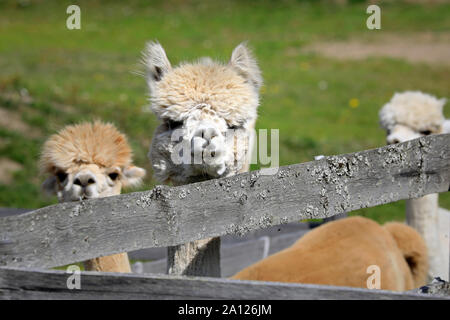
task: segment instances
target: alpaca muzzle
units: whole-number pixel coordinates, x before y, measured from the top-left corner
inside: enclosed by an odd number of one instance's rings
[[[419,138],[421,136],[420,134],[405,126],[401,125],[396,125],[388,135],[387,134],[386,141],[388,145],[393,144],[400,143],[415,139],[415,138]]]
[[[190,146],[191,164],[198,167],[203,172],[213,177],[217,177],[222,175],[226,169],[224,156],[226,153],[226,149],[225,138],[218,128],[208,121],[201,121],[190,136]]]

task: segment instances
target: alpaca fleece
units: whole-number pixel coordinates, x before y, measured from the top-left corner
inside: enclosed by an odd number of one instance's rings
[[[67,170],[72,167],[84,164],[95,164],[101,167],[105,167],[109,168],[114,166],[123,167],[130,165],[132,160],[132,153],[125,136],[118,131],[113,124],[103,123],[98,121],[93,123],[84,123],[67,126],[56,134],[52,135],[44,144],[41,156],[40,165],[42,173],[54,173],[55,169]]]
[[[210,61],[205,62],[204,60],[194,64],[185,63],[179,66],[165,76],[154,88],[151,99],[152,105],[152,111],[161,119],[170,119],[180,121],[185,120],[190,113],[200,106],[206,105],[221,118],[225,119],[226,123],[231,126],[237,126],[241,125],[247,121],[252,121],[256,120],[256,111],[258,104],[258,95],[256,91],[251,88],[249,83],[235,71],[232,68]]]
[[[303,283],[367,288],[367,280],[371,274],[367,273],[367,268],[372,265],[377,265],[381,272],[381,289],[399,291],[411,290],[425,284],[427,269],[427,250],[423,239],[415,230],[401,223],[389,223],[382,227],[377,223],[369,219],[361,217],[352,217],[327,223],[309,232],[290,247],[275,254],[244,269],[231,278],[235,279]]]
[[[379,114],[381,126],[385,129],[390,130],[397,125],[402,125],[410,128],[418,132],[429,130],[433,133],[441,133],[444,122],[443,107],[446,102],[446,98],[438,99],[431,95],[417,91],[408,91],[400,93],[396,93],[389,102],[382,107]]]

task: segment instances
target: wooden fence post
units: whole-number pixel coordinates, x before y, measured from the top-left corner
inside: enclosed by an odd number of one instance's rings
[[[211,238],[195,241],[175,246],[168,247],[167,266],[167,273],[175,275],[203,276],[214,277],[221,277],[220,262],[220,237]]]

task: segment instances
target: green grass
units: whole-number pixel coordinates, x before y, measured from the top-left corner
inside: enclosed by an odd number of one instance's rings
[[[248,40],[258,58],[265,79],[259,112],[258,128],[280,129],[280,165],[310,161],[317,154],[338,154],[378,147],[384,144],[384,134],[378,125],[377,111],[396,91],[415,89],[449,97],[448,67],[408,63],[399,59],[373,58],[362,61],[340,61],[300,52],[303,46],[316,41],[341,40],[358,37],[370,41],[381,32],[413,35],[419,32],[441,33],[450,31],[450,4],[427,6],[393,3],[382,3],[382,31],[370,31],[365,28],[366,4],[353,0],[351,5],[342,6],[323,1],[154,1],[149,5],[144,1],[4,1],[0,5],[0,107],[20,114],[23,122],[36,129],[33,134],[0,128],[0,156],[9,158],[23,165],[23,169],[15,174],[13,183],[0,186],[0,206],[36,208],[55,202],[55,198],[45,198],[38,189],[43,177],[38,177],[37,162],[40,148],[46,137],[66,124],[98,118],[112,121],[128,135],[135,153],[135,162],[150,172],[141,189],[149,189],[155,184],[146,155],[153,131],[157,123],[153,115],[142,110],[148,104],[145,80],[131,73],[138,68],[141,49],[148,40],[157,39],[163,44],[172,63],[207,55],[226,61],[235,45],[244,40]],[[404,202],[399,202],[354,212],[380,221],[401,220],[404,216]],[[74,2],[81,6],[82,30],[66,30],[66,7]],[[441,206],[450,208],[450,197],[448,193],[440,197]],[[349,100],[356,98],[361,104],[356,108],[349,108]],[[24,88],[29,92],[33,102],[23,100]],[[321,90],[317,84],[326,80],[327,90]]]

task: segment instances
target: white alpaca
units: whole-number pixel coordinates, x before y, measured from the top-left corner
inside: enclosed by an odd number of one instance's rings
[[[119,132],[112,124],[106,124],[99,122],[67,126],[58,133],[53,135],[45,142],[42,152],[40,162],[42,172],[49,176],[43,184],[43,189],[50,193],[56,193],[60,202],[79,201],[83,199],[90,199],[111,196],[120,194],[122,186],[131,186],[139,184],[146,171],[132,165],[131,150],[124,135]],[[114,272],[131,272],[127,252],[98,258],[85,262],[86,270]]]
[[[248,143],[243,139],[241,145],[237,145],[233,139],[226,139],[226,134],[229,129],[246,137],[251,136],[256,120],[259,101],[258,91],[262,83],[260,72],[249,50],[242,44],[234,49],[229,64],[223,64],[204,57],[195,63],[182,63],[173,69],[163,49],[159,43],[149,42],[143,55],[147,73],[147,81],[150,92],[151,108],[161,122],[154,134],[151,149],[149,154],[156,178],[162,182],[171,182],[178,185],[231,175],[248,170],[250,152]],[[173,163],[176,146],[186,142],[187,147],[192,147],[190,155],[181,163]],[[205,153],[212,154],[211,159],[205,159]],[[173,140],[176,130],[179,134],[178,139]],[[199,161],[194,161],[199,154]]]
[[[256,62],[248,48],[242,43],[234,49],[229,62],[225,64],[207,58],[203,58],[193,63],[182,63],[176,67],[172,67],[160,43],[149,42],[143,54],[143,61],[146,68],[147,81],[150,92],[151,108],[161,122],[155,131],[149,155],[155,176],[159,181],[179,185],[215,178],[235,175],[240,172],[248,171],[250,162],[253,130],[257,116],[257,108],[259,104],[259,89],[262,83],[261,74]],[[176,263],[178,270],[170,269],[170,262],[168,272],[187,274],[203,264],[196,256],[188,257],[188,252],[195,254],[202,248],[206,248],[212,240],[208,239],[168,249],[175,250],[175,254],[168,255],[181,260]],[[176,254],[182,250],[183,254]]]
[[[381,126],[387,131],[387,143],[390,144],[403,142],[426,135],[450,132],[449,124],[443,117],[443,108],[447,99],[438,99],[430,95],[417,91],[407,91],[402,93],[396,93],[388,103],[384,105],[379,114]],[[440,276],[443,279],[448,279],[449,265],[449,236],[450,214],[448,210],[438,207],[438,194],[432,194],[416,199],[406,200],[406,217],[407,223],[416,229],[425,239],[429,254],[429,278]]]

